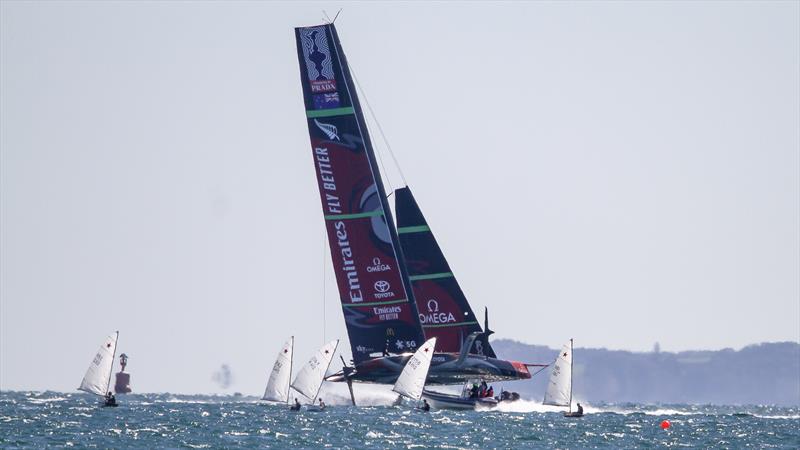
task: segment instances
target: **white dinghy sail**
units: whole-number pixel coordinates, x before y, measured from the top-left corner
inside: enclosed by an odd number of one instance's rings
[[[293,358],[293,349],[294,337],[292,336],[282,347],[278,354],[267,384],[262,400],[278,402],[289,402],[289,394],[292,368]]]
[[[569,406],[571,412],[572,392],[572,363],[573,359],[572,350],[573,339],[570,339],[569,343],[564,345],[554,363],[550,378],[544,398],[543,404],[557,406]]]
[[[110,390],[110,384],[114,359],[119,333],[117,330],[115,333],[108,336],[96,354],[85,375],[80,385],[79,390],[105,397]]]
[[[413,355],[407,362],[393,387],[393,391],[414,401],[419,401],[422,395],[435,348],[436,340],[436,336],[426,341]]]
[[[338,339],[328,343],[324,346],[311,358],[307,364],[303,366],[294,380],[290,386],[306,397],[312,400],[312,404],[315,402],[320,390],[326,374],[338,346],[339,340]]]

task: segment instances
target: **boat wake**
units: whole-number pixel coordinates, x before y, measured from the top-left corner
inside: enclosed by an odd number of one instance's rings
[[[359,406],[389,406],[394,405],[399,395],[391,390],[391,386],[354,383],[353,387],[357,404]],[[337,405],[342,406],[351,405],[351,401],[348,389],[346,383],[325,383],[321,391],[320,396],[329,405]]]
[[[686,416],[707,414],[703,411],[682,410],[671,408],[655,408],[651,409],[643,408],[633,408],[621,406],[609,405],[592,405],[585,402],[581,401],[585,414],[602,414],[600,413],[627,415],[636,414],[640,414],[656,416]],[[500,402],[495,408],[482,408],[478,411],[487,412],[493,412],[528,413],[532,412],[537,413],[556,413],[560,414],[566,412],[568,408],[546,405],[543,404],[539,401],[521,399],[514,402]]]

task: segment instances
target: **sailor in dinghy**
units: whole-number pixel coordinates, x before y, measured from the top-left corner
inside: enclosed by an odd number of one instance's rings
[[[338,346],[339,340],[338,339],[328,343],[324,346],[311,358],[307,364],[303,366],[297,376],[291,384],[292,388],[311,400],[307,407],[308,411],[322,411],[325,407],[324,402],[320,401],[320,406],[315,405],[326,374]],[[295,399],[297,405],[299,401]]]
[[[78,389],[88,393],[94,394],[104,399],[103,406],[110,407],[116,407],[118,405],[114,396],[110,389],[112,371],[119,333],[117,330],[114,334],[108,336],[105,341],[96,354],[85,375]]]
[[[412,356],[408,361],[401,372],[392,390],[402,396],[410,399],[418,404],[422,395],[434,352],[437,338],[434,337],[425,342]],[[424,411],[429,411],[430,407],[426,400],[422,405],[416,407]]]
[[[290,400],[289,396],[291,375],[293,360],[293,349],[294,339],[292,335],[283,346],[278,354],[267,384],[262,400],[288,404]]]
[[[572,411],[571,407],[572,399],[573,348],[573,339],[570,339],[569,343],[565,344],[554,363],[550,378],[544,399],[543,404],[557,406],[569,406],[569,411],[564,413],[565,417],[579,418],[583,416],[583,408],[579,402],[577,411]]]

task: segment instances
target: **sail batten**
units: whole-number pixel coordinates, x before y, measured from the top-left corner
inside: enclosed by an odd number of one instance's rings
[[[334,26],[328,24],[295,29],[308,129],[331,256],[353,356],[355,363],[366,361],[374,352],[399,353],[415,349],[425,340],[398,237],[352,78]]]
[[[325,110],[311,111],[307,111],[306,114],[308,118],[312,118],[329,117],[347,115],[354,114],[354,109],[351,107],[347,107],[345,108],[336,108]]]
[[[455,276],[452,272],[440,272],[442,273],[420,274],[416,275],[412,275],[409,277],[411,281],[426,280],[444,278],[451,278]]]

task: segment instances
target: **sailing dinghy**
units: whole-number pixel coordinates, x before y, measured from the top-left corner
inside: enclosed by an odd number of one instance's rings
[[[97,395],[105,399],[104,406],[118,406],[110,390],[111,377],[119,333],[118,331],[108,336],[97,352],[84,377],[78,390]]]
[[[393,387],[393,391],[413,401],[418,403],[421,399],[434,352],[437,338],[433,337],[425,342],[413,355],[406,364]]]
[[[267,384],[262,400],[283,403],[288,403],[293,359],[293,345],[294,339],[292,335],[282,347],[278,354]]]
[[[303,366],[291,385],[295,390],[311,400],[308,409],[312,411],[318,411],[324,408],[313,405],[316,401],[327,371],[331,363],[339,342],[339,339],[329,342],[324,346],[311,358],[307,364]]]
[[[572,387],[573,357],[572,353],[573,347],[573,338],[568,343],[564,345],[554,363],[550,378],[544,398],[543,404],[555,406],[569,406],[569,411],[564,413],[564,417],[583,417],[583,412],[582,407],[578,403],[578,410],[573,412],[571,407],[572,399]]]

